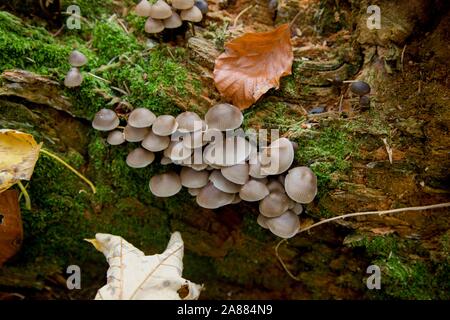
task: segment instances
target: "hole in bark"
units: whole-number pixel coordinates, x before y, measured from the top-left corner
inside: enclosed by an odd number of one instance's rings
[[[3,216],[0,212],[0,226],[3,222],[4,214]]]

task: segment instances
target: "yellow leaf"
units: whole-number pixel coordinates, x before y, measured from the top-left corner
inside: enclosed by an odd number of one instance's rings
[[[34,136],[18,131],[6,129],[0,129],[0,192],[4,191],[16,183],[20,180],[30,180],[36,163],[39,156],[40,149],[43,143],[37,144],[33,137]]]

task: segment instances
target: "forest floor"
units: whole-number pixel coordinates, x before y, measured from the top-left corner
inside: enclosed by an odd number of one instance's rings
[[[0,294],[18,293],[28,299],[91,299],[106,280],[107,264],[103,256],[83,240],[100,232],[120,235],[149,255],[163,251],[171,232],[180,231],[185,242],[184,277],[206,286],[201,299],[450,299],[450,212],[448,208],[381,216],[358,217],[327,224],[297,236],[281,246],[280,254],[296,280],[288,275],[277,259],[274,248],[280,240],[256,224],[257,207],[247,204],[234,205],[213,211],[199,208],[186,190],[170,199],[156,199],[148,190],[149,177],[167,169],[157,163],[139,171],[126,166],[125,158],[133,146],[109,147],[104,134],[94,131],[89,123],[100,108],[109,107],[125,112],[132,107],[147,107],[156,114],[177,114],[186,109],[202,114],[221,98],[215,87],[212,74],[215,58],[223,51],[225,42],[247,32],[267,31],[282,23],[289,23],[298,14],[293,30],[294,62],[292,75],[283,78],[279,90],[272,89],[244,113],[244,128],[276,128],[299,145],[295,159],[297,164],[310,166],[319,178],[319,194],[302,215],[302,225],[341,214],[359,211],[382,210],[450,202],[450,166],[449,5],[435,0],[436,13],[419,0],[411,1],[410,8],[402,9],[389,1],[379,1],[385,25],[377,32],[365,28],[367,1],[288,0],[276,2],[263,0],[210,1],[208,17],[194,29],[188,28],[149,39],[143,29],[145,20],[133,12],[134,1],[74,1],[62,1],[62,13],[69,4],[79,4],[82,17],[82,30],[67,30],[30,8],[18,11],[12,4],[0,7],[0,50],[0,128],[16,129],[29,133],[92,180],[98,191],[95,195],[78,179],[43,154],[28,185],[33,209],[21,208],[24,227],[22,250],[0,268]],[[84,82],[79,89],[64,88],[61,84],[70,67],[66,58],[75,47],[89,58],[89,64],[83,68]],[[370,107],[361,107],[346,85],[336,85],[331,79],[346,80],[362,79],[372,86]],[[66,268],[74,263],[82,269],[82,290],[66,290]],[[367,290],[367,266],[379,265],[382,271],[382,290]]]

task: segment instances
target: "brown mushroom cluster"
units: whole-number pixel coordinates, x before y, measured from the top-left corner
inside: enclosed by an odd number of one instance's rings
[[[77,50],[73,50],[75,51],[72,51],[69,57],[69,62],[72,67],[69,71],[65,78],[64,83],[65,86],[71,88],[80,86],[83,80],[83,78],[79,68],[80,67],[86,64],[88,61],[85,55]]]
[[[147,0],[142,0],[136,6],[135,11],[138,16],[147,17],[147,20],[145,24],[145,32],[153,34],[159,33],[166,29],[175,29],[181,27],[184,21],[195,23],[199,22],[203,19],[203,15],[207,12],[208,8],[206,0],[170,0],[171,6],[165,0],[158,0],[152,4]]]
[[[214,209],[242,201],[259,202],[259,211],[258,224],[280,237],[289,238],[296,234],[300,226],[298,216],[303,210],[302,205],[312,202],[317,193],[317,177],[308,167],[293,167],[295,143],[283,137],[274,140],[268,145],[263,146],[255,142],[240,129],[243,121],[243,114],[237,107],[226,103],[219,103],[210,108],[202,120],[195,112],[186,111],[176,117],[169,115],[157,116],[145,108],[134,109],[128,116],[126,126],[118,130],[120,119],[113,110],[103,108],[95,115],[92,125],[95,129],[109,132],[107,142],[112,145],[119,145],[126,141],[139,143],[141,145],[129,153],[125,161],[132,168],[143,168],[155,161],[155,153],[161,152],[160,161],[163,165],[173,163],[182,167],[180,173],[168,172],[151,177],[149,185],[151,192],[158,197],[169,197],[175,195],[184,187],[188,189],[189,194],[196,197],[196,202],[203,208]]]

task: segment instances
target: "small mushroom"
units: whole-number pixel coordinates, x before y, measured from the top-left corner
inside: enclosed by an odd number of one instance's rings
[[[102,131],[110,131],[118,127],[120,121],[118,117],[114,111],[109,109],[101,109],[100,111],[96,113],[92,122],[92,127],[97,130]]]
[[[124,129],[124,136],[126,141],[131,142],[138,142],[143,141],[149,132],[148,128],[136,128],[130,125],[126,125]]]
[[[149,131],[151,132],[146,136],[142,142],[142,147],[143,147],[148,150],[153,152],[157,152],[161,151],[165,149],[169,146],[170,142],[170,138],[167,136],[162,136],[156,135],[153,131]]]
[[[285,181],[285,189],[288,196],[293,200],[299,203],[308,203],[312,202],[317,193],[317,178],[310,168],[306,167],[297,167],[290,170],[286,176]]]
[[[201,188],[208,184],[208,182],[209,172],[205,171],[196,171],[191,168],[187,167],[183,167],[180,173],[181,183],[184,186],[188,188]]]
[[[239,195],[242,200],[249,201],[249,202],[258,201],[264,199],[270,193],[266,185],[258,181],[252,179],[248,181],[245,185],[243,185],[239,192]]]
[[[257,153],[252,155],[251,155],[249,159],[249,175],[254,178],[263,178],[267,176],[261,173],[261,163],[259,159],[259,154]]]
[[[190,158],[193,152],[193,150],[184,146],[182,141],[171,141],[167,149],[164,150],[164,156],[168,157],[169,158],[173,161],[182,161]]]
[[[236,204],[241,202],[242,200],[239,195],[240,194],[235,194],[234,197],[233,201],[229,204]]]
[[[208,128],[221,130],[222,131],[233,130],[240,127],[243,121],[243,115],[241,111],[236,107],[230,104],[225,103],[221,103],[215,105],[209,109],[205,116],[205,120]]]
[[[204,124],[201,118],[194,112],[187,111],[180,114],[176,117],[176,120],[179,125],[178,130],[183,133],[188,132],[192,132],[200,130],[202,130],[204,126]]]
[[[64,81],[64,85],[69,88],[76,87],[80,86],[83,80],[83,77],[81,73],[78,68],[71,68],[67,74]]]
[[[109,133],[107,139],[108,144],[113,145],[119,145],[125,142],[125,140],[123,132],[119,130],[114,130]]]
[[[180,14],[182,20],[186,21],[195,22],[199,22],[202,20],[203,16],[203,15],[199,8],[195,6],[194,6],[191,8],[186,10],[182,10]]]
[[[233,166],[222,168],[221,171],[224,177],[230,181],[236,184],[244,185],[249,179],[249,165],[246,163],[240,163],[242,164],[237,164]]]
[[[365,108],[370,106],[370,97],[366,95],[362,95],[364,96],[360,96],[359,103],[361,108]]]
[[[188,188],[188,193],[193,196],[197,196],[201,190],[203,188]]]
[[[289,206],[289,199],[285,193],[279,193],[275,192],[270,194],[262,200],[259,204],[259,209],[260,213],[269,218],[279,216],[288,210]]]
[[[208,11],[208,4],[206,0],[195,0],[195,4],[194,4],[201,12],[204,16]]]
[[[127,165],[133,168],[143,168],[147,166],[153,162],[155,158],[155,157],[154,153],[146,150],[142,148],[136,148],[129,153],[126,159],[126,161]]]
[[[370,93],[371,88],[370,88],[369,84],[363,81],[354,81],[356,82],[352,82],[350,86],[350,90],[355,94],[361,96],[365,95]]]
[[[160,20],[159,20],[149,17],[146,21],[144,28],[145,32],[150,33],[158,33],[164,30],[164,23]]]
[[[277,217],[271,218],[266,220],[265,223],[271,232],[277,236],[285,239],[290,238],[296,235],[300,227],[300,223],[298,218],[296,214],[291,211],[288,211]]]
[[[220,170],[213,170],[209,177],[209,180],[213,183],[216,188],[224,192],[229,193],[238,193],[241,188],[241,186],[230,181],[225,178],[222,174]]]
[[[292,210],[291,211],[295,213],[296,215],[300,215],[303,211],[303,206],[299,203],[295,203],[294,207],[290,209]]]
[[[239,136],[232,136],[220,141],[210,144],[205,147],[203,155],[205,162],[211,165],[224,166],[230,166],[238,164],[244,162],[248,158],[250,154],[252,149],[252,145],[244,138]]]
[[[269,147],[265,149],[261,154],[260,161],[262,163],[261,168],[261,175],[277,175],[282,173],[289,169],[293,162],[294,158],[294,150],[293,145],[289,139],[285,138],[281,138],[272,142]]]
[[[204,208],[211,209],[215,209],[229,204],[233,201],[235,196],[231,193],[227,193],[220,190],[215,187],[211,181],[204,187],[202,189],[198,194],[196,198],[198,205]]]
[[[87,59],[85,55],[79,51],[75,50],[73,51],[72,51],[69,57],[69,62],[71,66],[76,67],[80,67],[86,64],[87,63]]]
[[[173,134],[177,129],[178,128],[178,124],[176,120],[173,116],[169,115],[162,115],[158,117],[157,117],[155,121],[154,120],[152,129],[154,133],[160,136],[167,136]]]
[[[191,168],[197,171],[201,171],[207,169],[208,165],[204,163],[200,163],[198,164],[194,163],[190,165]]]
[[[160,161],[161,165],[167,165],[173,163],[171,159],[167,157],[163,156]]]
[[[135,11],[137,15],[142,17],[146,17],[150,16],[151,12],[152,6],[147,0],[141,0],[137,5],[135,9]]]
[[[268,182],[267,187],[270,192],[276,192],[285,193],[285,191],[284,187],[279,181],[275,180],[270,180],[272,181]]]
[[[199,131],[195,131],[187,134],[183,137],[183,143],[186,148],[194,149],[199,148],[200,148],[206,144],[207,142],[203,140],[203,133],[200,129]]]
[[[194,0],[172,0],[172,6],[176,9],[182,10],[189,9],[194,6]]]
[[[182,21],[179,15],[175,12],[173,12],[171,16],[168,18],[163,20],[164,27],[168,29],[174,29],[179,27],[182,25]]]
[[[257,222],[262,228],[267,229],[268,229],[267,222],[268,219],[270,219],[266,217],[261,214],[259,214],[257,218]]]
[[[169,173],[165,173],[153,176],[150,180],[149,186],[152,193],[153,194],[158,197],[169,197],[174,195],[178,193],[182,188],[181,181],[179,177],[176,173],[172,172],[167,172]]]
[[[151,14],[150,12],[150,17],[154,19],[164,19],[169,18],[172,14],[172,10],[170,6],[164,1],[163,0],[159,0],[154,4],[152,5]]]
[[[141,128],[148,127],[152,125],[156,118],[156,117],[153,112],[145,108],[137,108],[131,112],[128,118],[128,124],[136,128]]]

